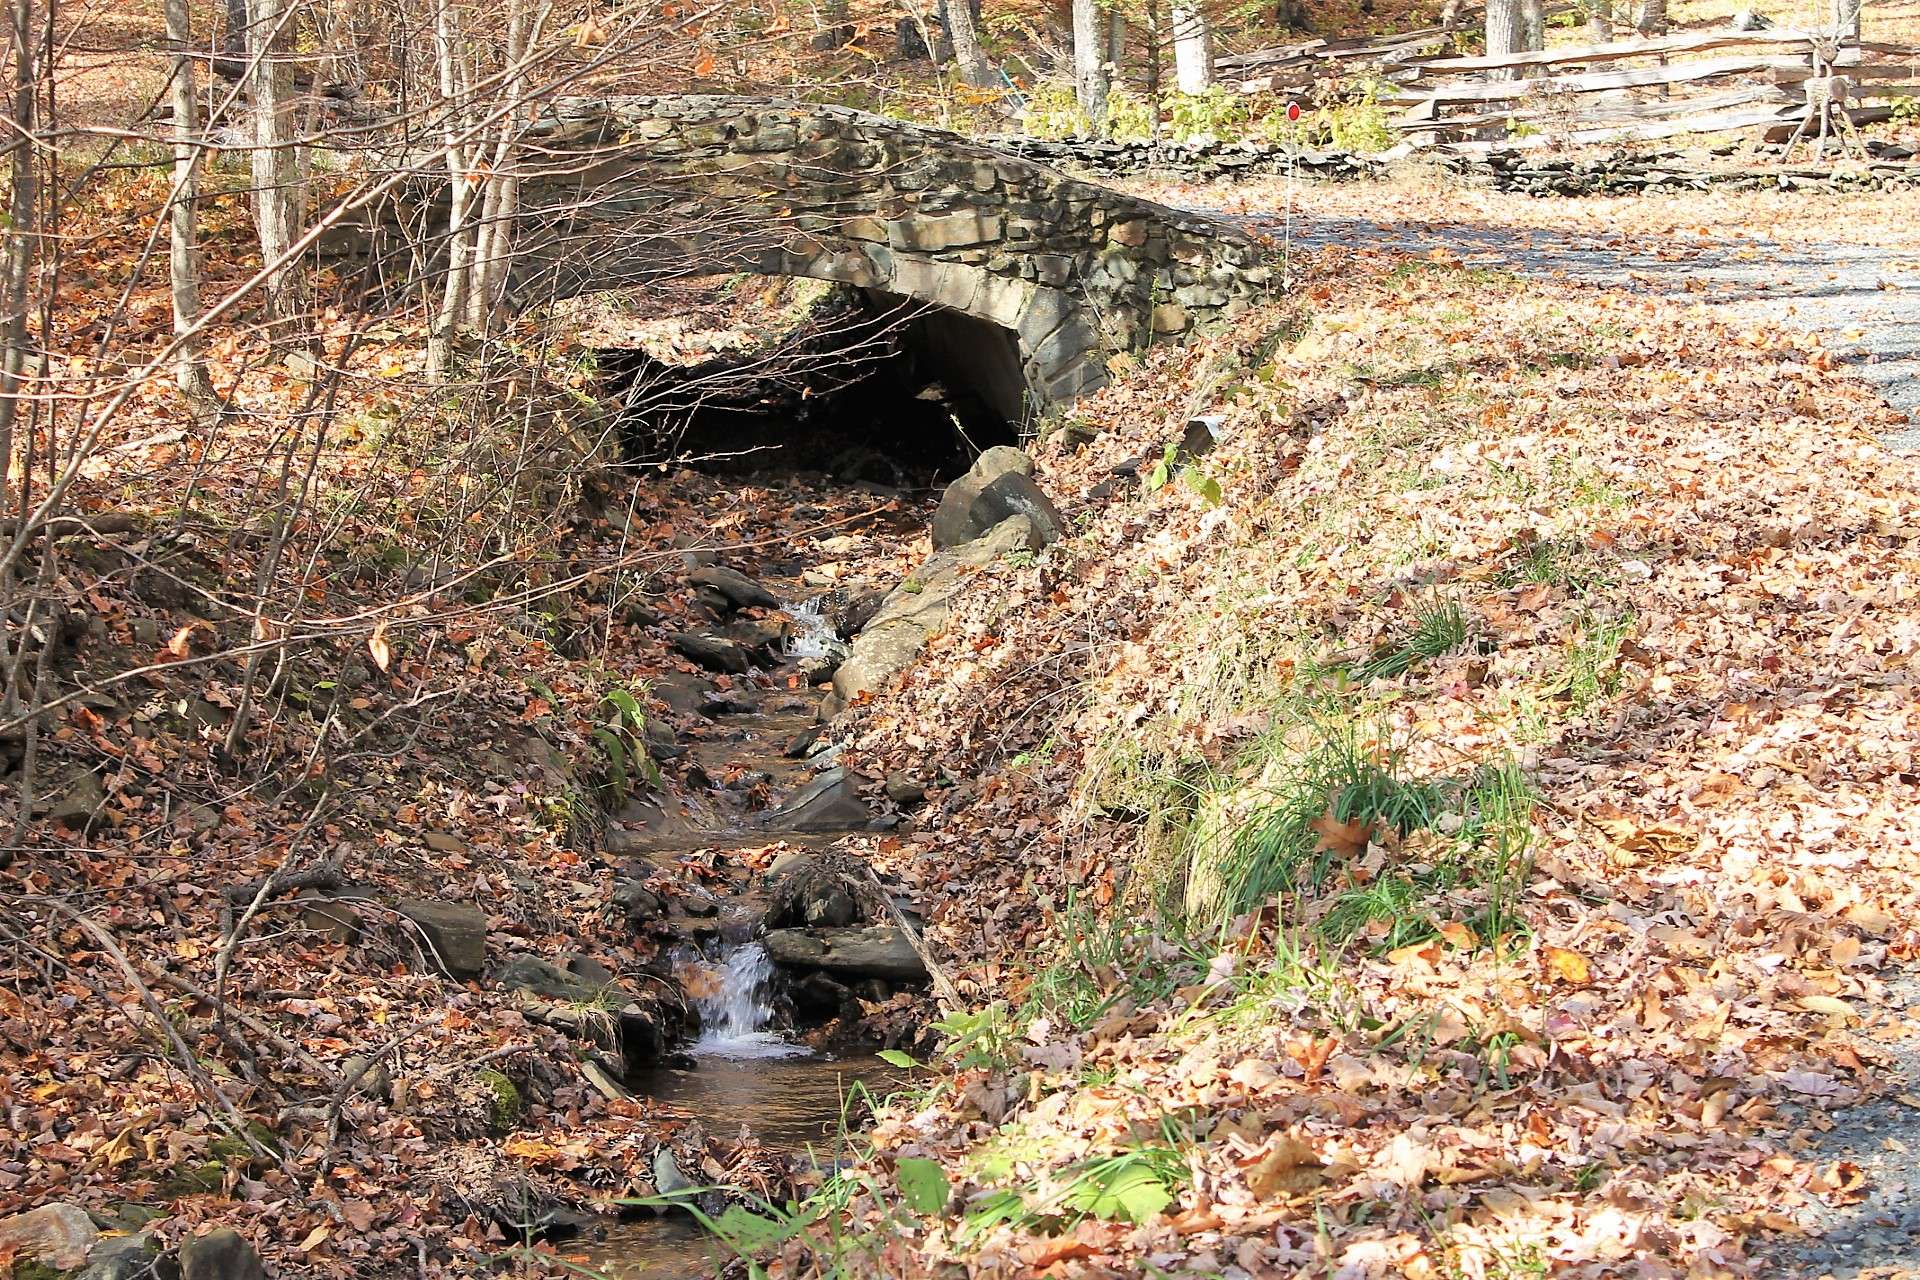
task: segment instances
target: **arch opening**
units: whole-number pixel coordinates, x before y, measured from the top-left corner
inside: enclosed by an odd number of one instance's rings
[[[642,465],[681,465],[730,474],[815,473],[832,480],[910,490],[934,487],[963,473],[978,453],[997,444],[1015,443],[1030,414],[1016,335],[973,316],[876,291],[842,286],[832,290],[795,326],[768,340],[709,354],[667,350],[655,340],[599,347],[603,389],[619,403],[622,452],[629,462]]]

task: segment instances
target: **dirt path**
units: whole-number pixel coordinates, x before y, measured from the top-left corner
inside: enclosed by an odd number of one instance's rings
[[[1294,218],[1289,237],[1293,245],[1309,249],[1334,245],[1425,253],[1448,248],[1469,264],[1586,281],[1655,296],[1690,299],[1720,307],[1735,323],[1778,323],[1820,335],[1841,359],[1907,417],[1909,425],[1882,435],[1890,449],[1920,451],[1920,262],[1872,244],[1811,240],[1788,244],[1756,239],[1732,243],[1717,235],[1662,239],[1657,247],[1638,247],[1619,236],[1492,225],[1485,222],[1383,221],[1313,214]],[[1268,213],[1240,219],[1277,238],[1288,232],[1280,219]]]

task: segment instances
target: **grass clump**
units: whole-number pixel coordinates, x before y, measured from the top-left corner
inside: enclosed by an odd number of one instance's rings
[[[1435,599],[1415,605],[1415,624],[1402,641],[1395,645],[1384,646],[1352,673],[1356,682],[1364,684],[1376,679],[1393,678],[1404,674],[1420,662],[1438,658],[1463,648],[1468,640],[1468,627],[1465,613],[1458,602],[1450,599]]]

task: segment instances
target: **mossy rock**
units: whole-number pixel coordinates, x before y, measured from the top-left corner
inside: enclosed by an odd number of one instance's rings
[[[11,1263],[9,1274],[10,1280],[63,1280],[61,1278],[78,1273],[63,1272],[41,1261],[23,1259]]]
[[[518,1086],[504,1073],[488,1068],[480,1068],[475,1073],[492,1095],[493,1101],[489,1118],[491,1127],[497,1132],[508,1132],[517,1125],[524,1112],[524,1103]]]

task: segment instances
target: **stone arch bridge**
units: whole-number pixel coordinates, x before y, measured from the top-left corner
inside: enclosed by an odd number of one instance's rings
[[[529,301],[625,287],[653,277],[738,271],[830,281],[929,305],[930,341],[1010,418],[1075,397],[1105,381],[1107,355],[1212,328],[1264,293],[1270,279],[1255,241],[1226,224],[1127,196],[948,133],[839,107],[717,96],[557,99],[519,138],[514,160],[521,173],[510,296]]]

